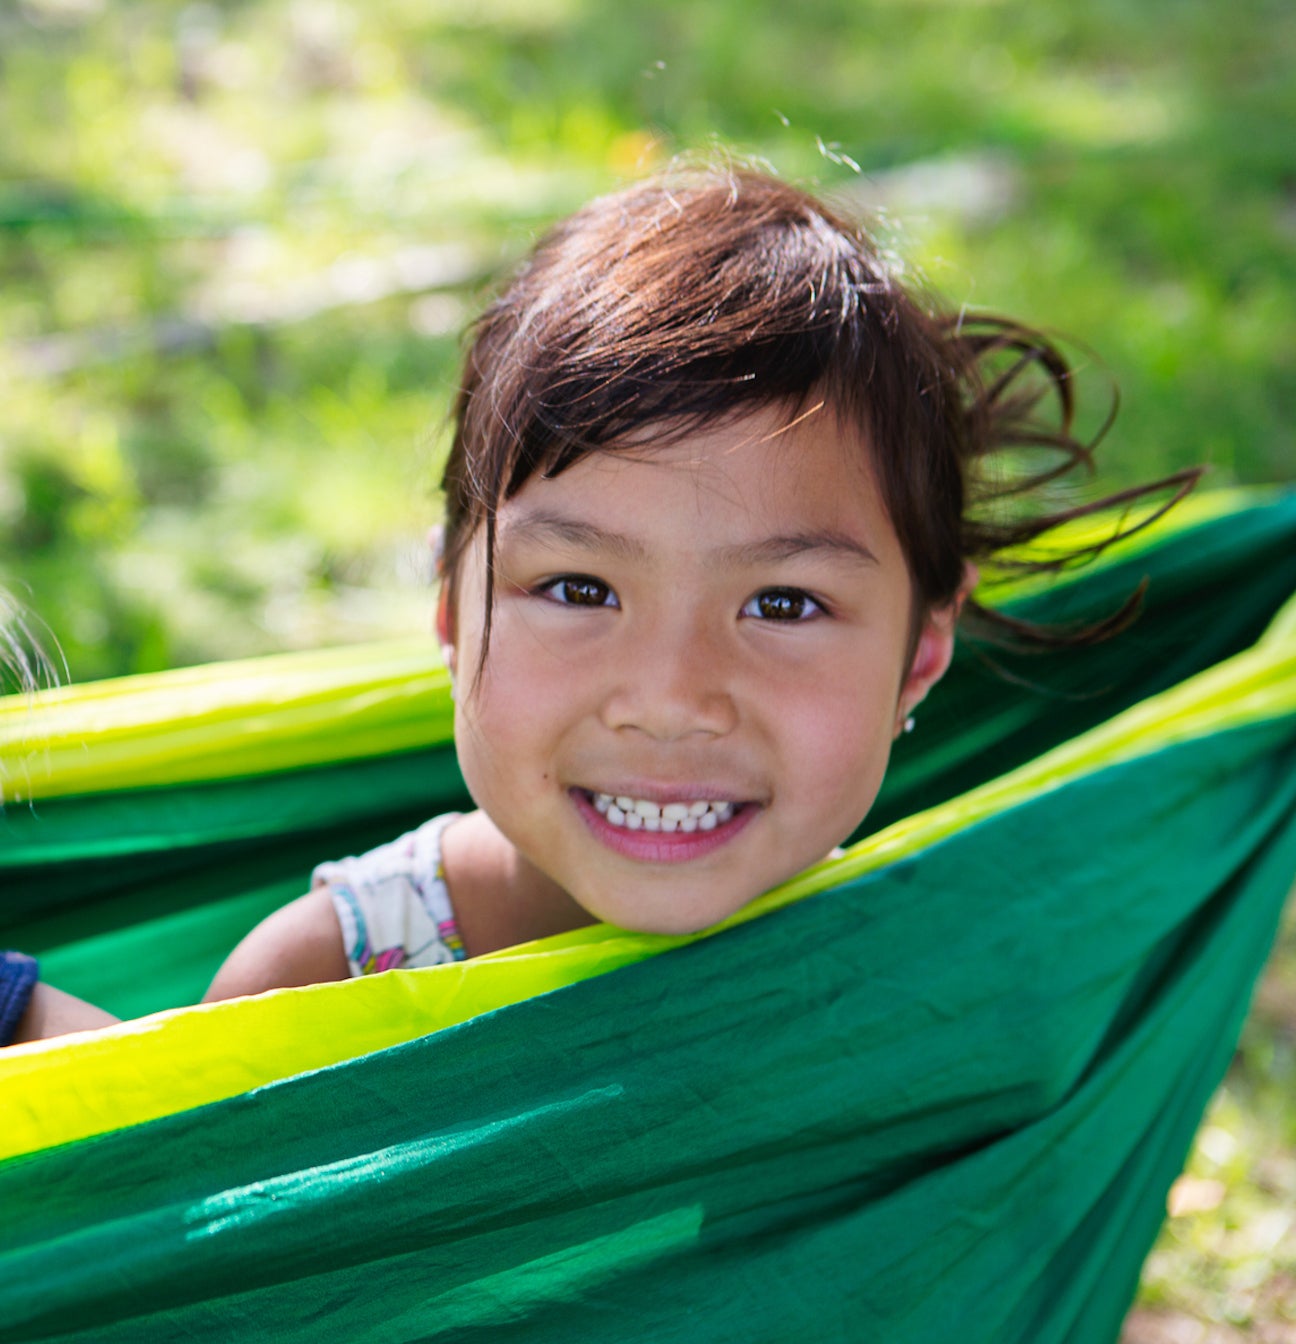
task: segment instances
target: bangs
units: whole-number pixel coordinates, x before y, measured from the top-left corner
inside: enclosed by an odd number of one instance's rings
[[[470,360],[462,420],[463,435],[478,444],[499,440],[498,498],[511,497],[533,474],[555,475],[588,453],[639,437],[647,425],[668,438],[743,411],[780,403],[800,409],[814,393],[843,408],[859,400],[860,353],[893,326],[895,290],[856,236],[793,189],[760,177],[711,175],[695,181],[648,184],[586,207],[547,237],[508,293],[480,319]]]

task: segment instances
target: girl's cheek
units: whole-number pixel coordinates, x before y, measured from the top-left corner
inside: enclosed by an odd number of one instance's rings
[[[848,810],[871,805],[889,760],[894,703],[890,684],[884,687],[862,687],[825,696],[808,709],[799,731],[806,748],[803,757],[814,771],[826,807],[840,807],[845,801]]]

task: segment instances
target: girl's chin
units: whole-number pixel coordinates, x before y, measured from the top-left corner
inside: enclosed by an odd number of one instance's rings
[[[620,887],[614,899],[606,900],[593,893],[586,899],[578,895],[574,898],[594,919],[631,933],[673,937],[700,934],[722,923],[761,894],[725,902],[716,902],[714,891],[707,894],[707,900],[695,903],[688,901],[687,893],[665,898],[657,892],[636,903],[633,894]],[[661,908],[667,899],[670,908]]]

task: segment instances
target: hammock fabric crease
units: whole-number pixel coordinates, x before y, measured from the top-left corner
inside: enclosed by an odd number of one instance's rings
[[[5,1051],[0,1061],[0,1317],[11,1340],[505,1340],[784,1341],[792,1338],[1093,1344],[1114,1339],[1200,1114],[1228,1060],[1296,867],[1296,610],[1280,607],[1296,585],[1296,498],[1208,506],[1048,592],[1017,594],[1016,610],[1078,612],[1152,575],[1146,624],[1092,655],[1088,696],[1041,666],[1033,690],[987,682],[967,660],[924,722],[947,721],[899,762],[889,816],[919,795],[927,803],[708,935],[666,940],[598,927],[471,962],[159,1014],[105,1033]],[[88,702],[73,691],[28,709],[23,752],[6,747],[9,805],[0,835],[7,941],[41,954],[49,979],[120,1009],[144,1011],[200,994],[211,960],[268,907],[298,892],[310,865],[453,802],[461,787],[444,744],[444,684],[425,656],[391,649],[234,669],[223,697],[203,673],[99,690],[102,715],[121,729],[112,767],[95,783],[97,735],[61,775],[60,743]],[[217,747],[237,729],[258,753],[258,772],[233,780]],[[109,790],[114,768],[126,776],[147,755],[153,786]],[[348,705],[384,736],[383,756],[367,754]],[[156,705],[187,680],[194,712]],[[19,742],[16,705],[0,728]]]

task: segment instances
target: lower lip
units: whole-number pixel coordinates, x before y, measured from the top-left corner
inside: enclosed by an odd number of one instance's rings
[[[612,824],[600,813],[582,790],[573,788],[569,792],[582,819],[600,841],[614,851],[628,858],[647,863],[684,863],[704,857],[721,848],[738,835],[757,814],[760,808],[753,804],[741,805],[730,820],[709,831],[679,832],[660,832],[634,831]]]

